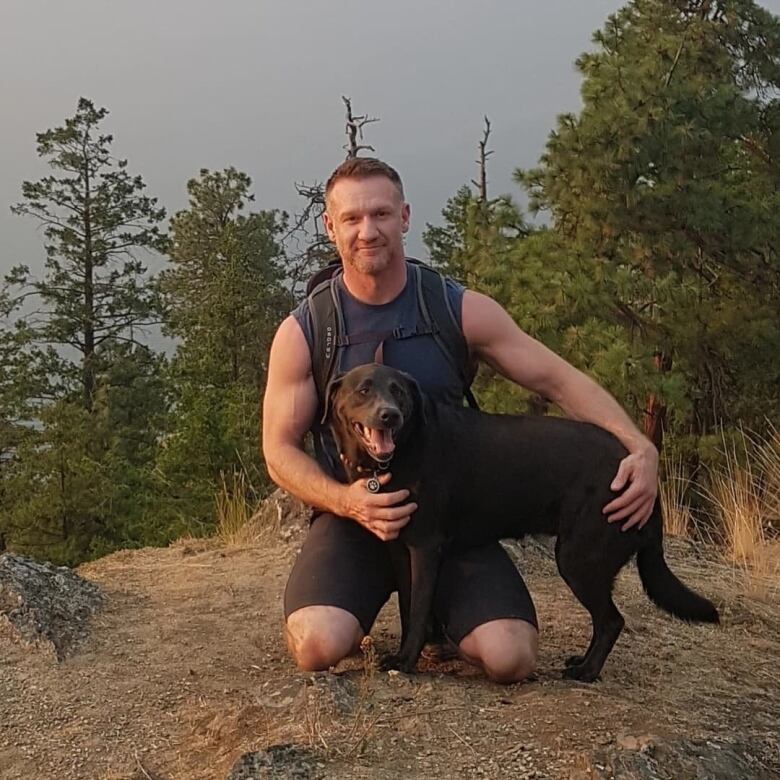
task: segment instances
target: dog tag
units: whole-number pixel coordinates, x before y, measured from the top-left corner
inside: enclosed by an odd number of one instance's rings
[[[367,490],[372,493],[378,493],[381,487],[377,477],[373,477],[368,479],[366,486]]]

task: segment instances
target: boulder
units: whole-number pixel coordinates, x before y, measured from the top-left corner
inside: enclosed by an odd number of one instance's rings
[[[318,780],[323,777],[322,764],[316,762],[314,754],[310,749],[292,744],[282,744],[268,747],[264,750],[246,753],[239,758],[230,771],[227,780]]]
[[[40,562],[18,555],[6,553],[0,556],[0,630],[17,640],[51,654],[59,661],[68,656],[87,637],[89,620],[103,607],[104,598],[96,585],[80,577],[68,568]]]

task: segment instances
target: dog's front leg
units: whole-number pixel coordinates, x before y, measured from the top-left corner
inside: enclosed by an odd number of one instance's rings
[[[401,631],[402,645],[409,630],[409,622],[411,599],[411,574],[409,550],[406,545],[398,540],[387,542],[394,571],[396,584],[398,592],[398,600],[401,625]]]
[[[402,641],[399,655],[387,659],[383,664],[383,668],[393,668],[409,673],[413,672],[425,641],[428,618],[432,610],[435,590],[441,558],[441,547],[437,545],[433,547],[409,547],[409,568],[411,576],[411,589],[408,620],[404,626],[402,614]]]

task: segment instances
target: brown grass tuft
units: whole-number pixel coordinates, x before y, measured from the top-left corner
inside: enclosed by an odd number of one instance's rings
[[[261,511],[262,502],[244,470],[221,474],[221,484],[215,496],[216,529],[215,536],[225,545],[231,547],[245,547],[260,543],[271,533],[278,532],[278,527],[268,523]]]
[[[780,439],[775,428],[769,438],[751,437],[741,430],[738,439],[729,442],[723,435],[724,466],[710,471],[709,487],[703,491],[712,507],[725,558],[743,571],[747,590],[753,595],[766,597],[780,587],[780,545],[771,537],[772,521],[778,505],[778,486],[780,482]]]
[[[687,493],[691,485],[691,479],[686,475],[683,458],[664,458],[663,471],[665,476],[660,485],[659,494],[661,502],[664,524],[664,535],[672,536],[687,539],[691,537],[694,527],[694,522],[690,507],[686,500]]]

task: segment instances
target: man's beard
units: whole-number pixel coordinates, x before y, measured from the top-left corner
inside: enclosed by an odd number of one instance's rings
[[[375,275],[381,273],[391,264],[392,254],[388,245],[381,245],[376,247],[370,247],[376,251],[369,253],[365,253],[357,250],[349,254],[348,264],[360,273],[368,275]]]

